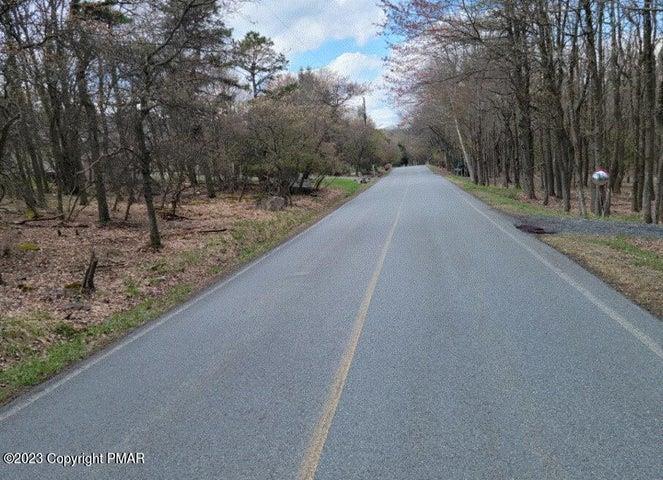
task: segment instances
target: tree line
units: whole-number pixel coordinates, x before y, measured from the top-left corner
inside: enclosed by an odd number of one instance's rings
[[[213,198],[220,192],[244,192],[249,189],[290,198],[292,190],[318,185],[325,174],[367,171],[397,156],[397,150],[385,135],[375,127],[357,101],[366,88],[324,71],[303,70],[296,74],[285,73],[288,62],[269,39],[253,31],[236,40],[224,20],[240,2],[232,0],[5,0],[0,8],[0,199],[18,200],[31,218],[53,210],[57,217],[67,221],[89,205],[96,205],[99,223],[104,226],[114,218],[128,220],[132,206],[139,202],[145,203],[152,247],[161,246],[158,215],[174,215],[185,190],[198,186]]]
[[[406,0],[402,1],[382,0],[387,17],[385,31],[403,41],[393,47],[391,66],[394,89],[408,110],[407,124],[421,155],[442,162],[471,177],[475,183],[520,186],[531,200],[541,194],[543,203],[558,197],[568,213],[575,191],[580,212],[610,215],[610,197],[628,187],[633,212],[640,212],[644,222],[663,222],[663,158],[661,147],[663,128],[663,52],[660,34],[663,5],[659,0]],[[600,168],[610,173],[609,187],[600,189],[591,182],[591,173]]]

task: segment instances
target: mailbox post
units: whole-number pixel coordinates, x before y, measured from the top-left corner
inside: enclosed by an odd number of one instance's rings
[[[591,176],[593,183],[597,186],[598,192],[598,210],[602,217],[609,215],[610,195],[610,190],[607,185],[609,181],[609,174],[603,169],[599,168]]]

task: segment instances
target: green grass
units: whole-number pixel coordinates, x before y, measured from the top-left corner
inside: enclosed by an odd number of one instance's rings
[[[199,248],[185,251],[178,255],[176,269],[179,271],[184,271],[188,265],[199,265],[204,259],[205,253],[205,249]]]
[[[321,215],[319,212],[300,210],[287,209],[276,213],[274,217],[268,220],[244,220],[236,223],[230,233],[239,250],[238,263],[245,262],[263,253],[277,245],[294,230],[300,226],[308,224]],[[321,187],[340,190],[344,193],[343,200],[348,198],[368,187],[368,184],[360,184],[353,179],[340,177],[326,177]]]
[[[361,184],[354,179],[339,177],[327,177],[322,183],[322,187],[327,188],[342,190],[346,195],[350,195],[354,194],[364,187],[365,184]]]
[[[181,284],[170,288],[163,296],[156,298],[148,298],[143,301],[131,309],[111,315],[107,320],[99,324],[92,325],[85,330],[84,334],[88,337],[93,338],[101,336],[113,335],[125,332],[133,329],[154,318],[172,307],[185,300],[191,293],[193,289],[189,284]]]
[[[209,254],[209,249],[213,249],[223,244],[223,242],[216,240],[207,240],[205,248],[197,248],[180,252],[172,257],[160,259],[147,266],[148,282],[151,286],[162,282],[166,275],[185,271],[188,267],[198,265],[205,260],[205,256]],[[126,280],[124,284],[128,286]]]
[[[474,184],[468,177],[448,176],[446,178],[488,204],[498,209],[514,214],[538,215],[549,216],[568,216],[570,215],[560,210],[552,210],[543,206],[534,205],[520,200],[522,190],[515,188],[506,188],[495,186],[486,186]]]
[[[166,259],[162,258],[151,264],[146,268],[150,271],[159,274],[169,273],[170,269],[169,265]]]
[[[256,221],[254,220],[244,220],[236,223],[231,232],[232,237],[238,247],[239,253],[238,258],[239,262],[244,262],[265,252],[279,243],[296,227],[310,222],[316,217],[316,213],[311,211],[289,210],[285,210],[277,213],[272,219]]]
[[[8,316],[0,315],[0,354],[4,357],[25,356],[35,351],[33,345],[41,338],[48,335],[53,329],[53,318],[48,312],[38,311],[34,311],[24,315]]]
[[[174,306],[184,301],[192,293],[192,287],[184,283],[172,288],[164,295],[158,298],[149,298],[127,311],[116,313],[100,324],[92,325],[79,331],[66,324],[58,323],[53,330],[65,338],[52,345],[43,354],[32,354],[7,369],[0,372],[0,403],[25,388],[37,384],[60,371],[69,365],[86,357],[91,353],[139,326],[155,318]],[[31,335],[42,335],[45,322],[38,322],[27,322],[35,328]],[[7,324],[3,318],[3,325]]]
[[[62,343],[56,344],[49,348],[44,356],[33,356],[28,358],[0,373],[0,382],[3,386],[0,392],[0,402],[14,393],[27,386],[35,385],[60,371],[65,367],[73,362],[84,358],[87,350],[82,337],[77,337]]]
[[[658,271],[663,272],[663,258],[654,252],[643,249],[632,243],[625,237],[621,236],[610,238],[598,238],[590,240],[594,243],[600,245],[604,245],[627,254],[632,258],[634,265],[639,266],[644,266]]]
[[[128,298],[135,298],[139,297],[141,293],[139,288],[135,280],[131,278],[125,278],[124,281],[125,291]]]
[[[660,241],[651,239],[647,241],[621,236],[605,236],[574,234],[559,234],[538,237],[544,242],[573,259],[631,299],[663,319],[663,291],[660,287],[663,283],[663,259],[659,253]]]

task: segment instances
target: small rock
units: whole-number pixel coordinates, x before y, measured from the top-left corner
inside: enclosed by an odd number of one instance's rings
[[[271,196],[260,199],[258,202],[258,207],[270,211],[279,211],[284,209],[286,205],[286,202],[285,198],[278,196]]]
[[[84,311],[89,311],[90,307],[80,302],[69,302],[65,307],[65,309],[69,310]]]

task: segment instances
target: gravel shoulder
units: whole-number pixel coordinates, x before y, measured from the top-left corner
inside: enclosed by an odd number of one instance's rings
[[[663,240],[663,227],[659,225],[614,221],[594,220],[578,218],[563,218],[548,216],[516,215],[512,215],[505,213],[504,214],[513,218],[514,224],[526,224],[541,228],[548,232],[555,233],[567,233],[593,235],[606,235],[615,236],[622,235],[638,237],[658,238]]]

